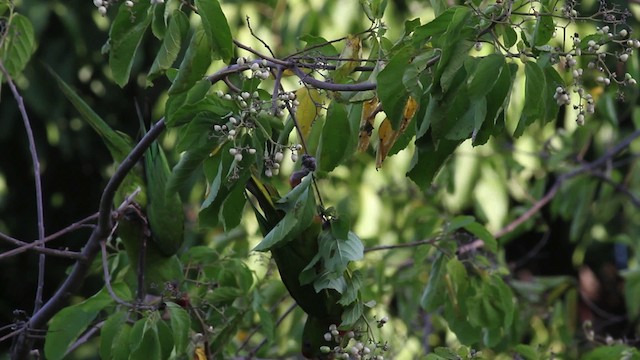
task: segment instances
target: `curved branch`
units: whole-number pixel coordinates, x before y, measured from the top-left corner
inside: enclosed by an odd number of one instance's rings
[[[316,88],[321,89],[332,91],[351,91],[355,92],[359,91],[376,90],[376,84],[371,82],[364,82],[353,84],[344,84],[332,83],[319,80],[314,78],[308,74],[304,73],[298,66],[293,66],[291,69],[300,79],[303,82]]]
[[[17,360],[27,359],[33,343],[26,332],[30,329],[40,329],[61,309],[65,306],[68,299],[81,285],[87,273],[92,262],[100,250],[100,242],[108,237],[112,228],[111,215],[111,208],[116,191],[128,173],[142,157],[145,151],[158,136],[165,130],[166,126],[163,118],[156,123],[144,136],[131,152],[122,162],[104,189],[100,202],[97,226],[92,233],[81,253],[83,259],[76,261],[69,275],[55,293],[26,323],[12,345],[12,359]]]

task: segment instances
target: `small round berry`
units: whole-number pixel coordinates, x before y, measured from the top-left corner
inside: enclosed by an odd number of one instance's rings
[[[254,99],[255,97],[256,99],[259,98],[259,93],[256,91],[254,91],[252,95]]]
[[[597,43],[593,40],[589,40],[587,44],[588,44],[589,47],[594,47],[596,44]]]
[[[273,175],[276,176],[279,174],[279,170],[278,168],[274,168],[272,171]]]
[[[581,114],[578,114],[576,121],[578,125],[583,126],[585,122],[585,118],[584,114],[580,113]]]
[[[480,51],[482,49],[483,45],[481,42],[476,42],[474,46],[474,47],[476,51]]]
[[[337,325],[335,324],[330,324],[329,329],[329,331],[337,330]]]
[[[301,150],[303,148],[302,144],[296,144],[295,149],[297,150]]]
[[[216,93],[216,95],[220,98],[221,98],[225,95],[224,94],[221,90],[217,90]]]
[[[214,128],[214,131],[218,132],[222,130],[221,126],[216,124],[213,128]]]
[[[253,63],[250,65],[250,69],[253,71],[255,71],[259,70],[260,66],[258,63]]]
[[[237,119],[233,117],[230,117],[229,120],[232,124],[236,125],[237,123]]]
[[[243,57],[239,57],[238,59],[237,57],[236,64],[239,65],[240,65],[240,66],[245,64],[245,58]]]
[[[93,2],[96,7],[99,7],[103,5],[103,1],[101,0],[94,0]]]
[[[225,100],[232,100],[232,98],[230,94],[225,94],[224,97]]]
[[[230,155],[235,156],[238,152],[239,151],[235,148],[230,148],[229,151]]]
[[[98,11],[102,16],[106,15],[107,11],[107,8],[104,6],[100,6],[99,8],[98,6]]]
[[[619,31],[619,36],[623,37],[623,38],[627,36],[628,35],[628,31],[625,29],[623,29]]]
[[[622,62],[626,62],[628,60],[629,56],[630,55],[626,53],[619,55],[619,60]]]
[[[246,108],[248,105],[246,101],[242,100],[241,102],[240,100],[240,106],[244,108]]]
[[[610,26],[603,26],[601,30],[602,30],[603,33],[608,33],[610,28],[608,27]]]
[[[332,337],[332,334],[328,332],[324,334],[324,337],[325,341],[331,341]]]
[[[254,148],[249,148],[248,151],[248,153],[252,155],[256,154],[256,151],[258,151]]]
[[[236,133],[237,132],[233,129],[231,129],[230,131],[229,129],[229,134],[230,136],[234,136]]]
[[[610,85],[611,80],[609,78],[605,78],[604,80],[604,84],[608,86],[609,85]]]
[[[242,161],[243,157],[244,156],[240,153],[236,153],[234,157],[237,162],[238,162]]]
[[[335,336],[339,335],[339,333],[337,329],[331,330],[331,335]]]
[[[274,154],[274,161],[278,163],[282,162],[284,156],[282,152],[279,151]]]
[[[321,346],[320,348],[320,352],[326,354],[330,353],[331,351],[330,347],[328,346]],[[331,339],[327,340],[327,341],[331,341],[329,340]]]
[[[291,155],[291,159],[293,163],[297,162],[298,158],[298,154],[297,151],[293,151]]]
[[[127,0],[126,2],[125,0],[125,5],[130,8],[134,6],[134,5],[133,1],[129,0]]]
[[[604,78],[602,76],[598,76],[596,79],[596,82],[601,83],[605,82],[604,81]]]
[[[269,168],[268,167],[265,171],[265,176],[270,177],[274,176],[273,175],[272,170]]]
[[[246,100],[250,98],[251,96],[252,95],[247,92],[242,92],[241,95],[244,100]]]
[[[628,82],[630,85],[636,85],[637,83],[637,81],[636,80],[632,78],[633,79],[629,79]]]

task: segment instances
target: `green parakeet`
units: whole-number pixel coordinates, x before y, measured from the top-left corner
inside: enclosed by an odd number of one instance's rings
[[[164,154],[158,143],[154,142],[144,155],[144,170],[138,166],[128,173],[114,197],[115,206],[119,205],[139,187],[139,194],[133,199],[134,203],[125,211],[123,218],[118,220],[118,234],[124,245],[128,255],[132,272],[137,272],[141,249],[144,244],[145,266],[145,289],[159,289],[155,293],[161,292],[164,282],[181,280],[182,275],[181,266],[176,254],[183,240],[184,216],[181,202],[177,193],[167,194],[165,189],[170,170]],[[116,165],[120,164],[133,149],[135,142],[126,134],[114,130],[67,84],[56,74],[50,70],[64,94],[81,114],[83,119],[95,130],[105,143]]]
[[[332,341],[325,341],[324,336],[328,331],[330,324],[340,325],[343,308],[338,302],[340,294],[331,289],[326,289],[316,292],[313,283],[301,284],[299,277],[318,252],[318,237],[322,229],[322,221],[316,214],[309,225],[299,231],[294,231],[296,235],[281,246],[275,245],[270,250],[284,284],[291,295],[296,302],[308,316],[303,332],[302,347],[302,352],[305,357],[312,359],[328,359],[327,355],[320,352],[320,346],[326,345],[332,348],[337,344]],[[276,190],[252,177],[247,184],[247,189],[255,198],[260,209],[254,208],[262,232],[265,237],[281,222],[286,222],[285,216],[286,212],[282,209],[288,207],[279,198]]]

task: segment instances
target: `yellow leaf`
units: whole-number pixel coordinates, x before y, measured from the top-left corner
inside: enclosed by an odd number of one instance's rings
[[[371,99],[364,102],[361,115],[361,120],[359,130],[359,134],[358,151],[362,152],[367,150],[370,140],[374,126],[374,122],[377,108],[379,103],[377,96]]]
[[[324,98],[317,89],[309,89],[306,87],[302,87],[296,91],[296,98],[299,103],[296,113],[296,117],[299,128],[300,126],[300,131],[306,142],[312,126],[322,107]]]
[[[361,59],[361,45],[360,38],[352,35],[348,35],[345,41],[345,46],[340,55],[340,59],[346,59],[343,61],[338,61],[333,77],[334,82],[338,83],[342,83],[345,78],[359,65],[360,61],[352,61]]]
[[[195,349],[194,356],[194,360],[207,360],[204,348],[202,345],[197,345],[199,346]]]
[[[381,168],[382,163],[400,135],[404,133],[418,108],[417,102],[411,97],[409,97],[405,106],[403,114],[403,118],[400,124],[400,128],[396,131],[393,130],[389,119],[387,118],[382,122],[378,129],[379,143],[376,155],[376,168]]]

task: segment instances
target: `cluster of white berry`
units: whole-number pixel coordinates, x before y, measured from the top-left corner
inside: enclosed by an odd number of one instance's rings
[[[236,64],[242,66],[246,64],[251,72],[252,73],[245,75],[248,78],[256,77],[263,80],[269,78],[270,74],[270,69],[268,66],[268,60],[264,59],[257,61],[249,61],[243,57],[239,57],[236,62]]]
[[[341,344],[332,348],[325,345],[320,347],[320,351],[325,354],[333,354],[333,358],[337,359],[354,360],[384,360],[382,353],[389,350],[388,344],[373,343],[366,345],[362,341],[363,333],[356,331],[349,331],[341,333],[335,324],[331,324],[328,329],[329,331],[324,334],[324,340],[328,342],[331,341]],[[378,327],[382,327],[389,319],[385,317],[378,321]]]
[[[578,94],[579,98],[578,103],[572,106],[578,111],[576,121],[579,125],[583,125],[585,121],[585,114],[593,114],[595,110],[594,99],[583,86],[583,69],[579,67],[576,57],[581,56],[591,56],[595,57],[586,66],[591,70],[595,70],[599,72],[595,79],[598,84],[609,86],[614,82],[620,86],[637,85],[636,80],[627,72],[622,80],[616,78],[616,73],[609,70],[605,62],[607,56],[615,56],[619,62],[626,63],[635,49],[640,48],[640,40],[629,38],[629,30],[621,29],[617,33],[611,32],[610,26],[596,27],[596,33],[584,45],[578,33],[572,35],[573,47],[565,56],[565,67],[570,70],[573,78],[572,84],[574,93]],[[556,90],[554,97],[558,105],[571,105],[571,97],[564,87],[559,86]],[[613,54],[607,49],[607,44],[618,45],[621,49]]]
[[[93,0],[93,4],[97,7],[99,13],[103,16],[105,16],[109,7],[113,4],[117,2],[117,0]],[[124,1],[125,6],[129,7],[130,8],[134,6],[134,1],[130,0],[125,0],[127,1]],[[156,4],[160,4],[164,3],[164,0],[149,0],[152,5]]]
[[[276,144],[277,148],[271,154],[267,151],[265,152],[264,161],[264,169],[265,176],[269,177],[276,176],[279,174],[280,165],[285,157],[283,152],[284,148]],[[298,159],[298,151],[303,148],[301,144],[297,144],[288,148],[291,150],[291,160],[295,163]]]

